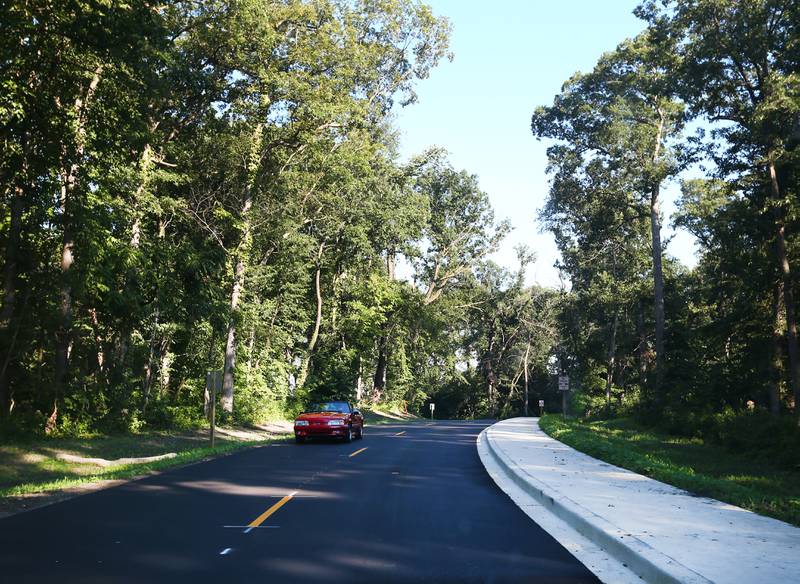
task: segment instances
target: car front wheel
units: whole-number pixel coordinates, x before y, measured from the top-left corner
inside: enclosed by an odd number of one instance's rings
[[[351,442],[353,439],[353,433],[352,428],[351,426],[347,428],[347,431],[344,437],[344,441],[347,443]]]
[[[364,429],[363,425],[361,425],[356,436],[357,439],[363,439]]]

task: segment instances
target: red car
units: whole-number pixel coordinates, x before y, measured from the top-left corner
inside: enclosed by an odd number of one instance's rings
[[[296,419],[294,425],[295,438],[298,444],[303,443],[306,439],[314,437],[331,437],[342,438],[346,442],[363,438],[364,424],[364,419],[361,413],[347,402],[337,402],[315,403]]]

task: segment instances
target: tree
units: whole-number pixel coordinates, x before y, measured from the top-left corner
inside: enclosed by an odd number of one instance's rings
[[[677,174],[685,162],[681,152],[679,139],[684,120],[684,107],[675,98],[671,72],[677,63],[674,51],[656,29],[649,29],[634,39],[623,43],[614,52],[604,55],[590,74],[577,74],[568,81],[551,108],[538,108],[532,119],[532,129],[535,136],[553,138],[565,142],[573,148],[578,157],[603,159],[610,172],[624,175],[640,202],[646,203],[650,215],[656,362],[656,404],[663,402],[663,381],[666,351],[665,347],[664,280],[662,262],[660,191],[663,181]]]
[[[776,258],[783,280],[783,301],[785,305],[790,379],[796,403],[800,403],[800,358],[798,347],[793,278],[787,243],[787,215],[791,207],[791,168],[797,164],[797,154],[788,150],[800,111],[800,79],[797,74],[800,61],[796,40],[800,31],[800,9],[795,3],[772,0],[745,2],[734,0],[682,0],[668,3],[661,9],[655,2],[645,2],[636,12],[651,25],[667,32],[670,43],[679,47],[683,65],[680,70],[680,93],[691,106],[692,113],[710,121],[723,123],[712,134],[725,145],[720,153],[712,155],[719,168],[719,176],[732,178],[750,174],[771,193],[763,208],[772,215]],[[800,408],[796,409],[800,424]]]

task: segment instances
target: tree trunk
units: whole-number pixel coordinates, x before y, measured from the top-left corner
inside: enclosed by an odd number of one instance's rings
[[[774,208],[777,258],[780,266],[783,284],[783,298],[786,317],[786,328],[790,381],[795,404],[795,414],[799,426],[800,424],[800,377],[798,367],[798,345],[795,306],[793,295],[792,276],[786,247],[785,234],[785,228],[782,210],[780,187],[778,181],[777,173],[774,161],[771,157],[768,167],[773,198],[776,204]]]
[[[321,326],[322,314],[322,306],[323,300],[321,290],[321,264],[325,243],[321,243],[318,251],[315,278],[316,313],[315,322],[311,336],[309,339],[305,355],[302,361],[296,384],[299,388],[305,384],[307,377],[313,352],[317,343]]]
[[[234,375],[236,360],[236,329],[240,297],[244,283],[244,275],[245,269],[243,257],[239,256],[236,261],[234,277],[229,308],[229,321],[228,325],[223,373],[223,386],[220,401],[222,412],[232,413],[233,409],[234,387]]]
[[[486,372],[488,405],[489,409],[489,417],[494,419],[496,412],[496,379],[493,368],[492,357],[493,344],[490,343],[484,363],[484,368]]]
[[[652,188],[650,200],[651,229],[652,237],[652,251],[654,290],[656,366],[655,377],[655,404],[656,408],[662,407],[664,402],[663,387],[665,371],[665,341],[664,284],[663,280],[660,205],[660,184],[656,183]],[[656,136],[656,143],[652,162],[657,163],[660,154],[663,135],[664,119],[662,114]]]
[[[610,332],[607,359],[607,371],[605,391],[606,395],[606,416],[610,416],[611,404],[611,390],[613,382],[614,374],[616,350],[616,341],[619,319],[618,311],[614,316]]]
[[[214,368],[214,355],[216,344],[216,338],[215,331],[212,327],[210,338],[207,359],[207,372],[210,373]],[[204,410],[204,417],[210,420],[210,396],[208,384],[206,382],[204,392],[204,402],[203,406]]]
[[[235,259],[235,265],[229,312],[229,317],[223,373],[223,384],[220,404],[223,412],[229,414],[233,412],[234,382],[234,375],[236,359],[236,328],[238,319],[239,303],[245,281],[245,261],[250,249],[251,239],[251,211],[253,203],[253,191],[255,187],[263,142],[263,125],[259,124],[254,130],[248,159],[246,163],[247,175],[243,199],[242,209],[240,215],[242,220],[241,237]]]
[[[382,333],[378,341],[378,356],[375,371],[373,378],[373,389],[377,400],[381,396],[386,388],[387,378],[389,335],[389,314],[387,318],[382,328]],[[387,278],[391,282],[395,281],[396,255],[394,251],[387,251],[386,262]]]
[[[363,397],[363,388],[362,365],[362,359],[360,353],[357,358],[357,369],[356,390],[356,402],[360,403]]]
[[[170,383],[171,376],[172,358],[169,351],[171,343],[171,338],[167,335],[162,341],[159,348],[159,391],[158,396],[161,400],[168,390]]]
[[[782,377],[783,363],[783,320],[782,316],[783,308],[783,303],[782,299],[783,293],[783,285],[782,281],[778,281],[775,286],[773,292],[772,321],[773,325],[772,338],[772,357],[770,365],[770,370],[768,391],[769,397],[769,407],[770,413],[774,416],[780,415],[780,389]]]
[[[150,340],[149,347],[148,359],[144,369],[144,377],[142,387],[143,404],[142,407],[142,416],[145,417],[149,400],[149,396],[152,385],[152,378],[155,354],[155,342],[159,321],[159,313],[158,308],[156,308],[153,327]]]
[[[647,382],[647,335],[645,330],[644,317],[644,307],[640,299],[637,303],[636,323],[638,340],[637,355],[640,382],[644,387]]]
[[[53,429],[57,422],[57,402],[63,395],[65,390],[72,342],[72,320],[73,304],[71,279],[74,260],[74,197],[85,149],[86,135],[86,110],[99,83],[103,65],[96,68],[84,95],[79,96],[74,103],[74,114],[77,121],[73,138],[75,149],[72,162],[67,164],[67,149],[65,144],[62,150],[61,187],[60,202],[63,225],[61,259],[60,263],[61,275],[59,313],[59,328],[56,334],[56,363],[54,381],[54,407],[48,423],[47,429]]]
[[[395,280],[396,264],[396,253],[393,251],[388,251],[386,261],[387,271],[387,275],[390,282]]]
[[[387,371],[387,364],[388,360],[387,356],[388,342],[386,335],[382,335],[378,340],[378,355],[375,372],[373,379],[373,389],[376,399],[379,399],[386,387]]]
[[[523,361],[524,369],[524,415],[526,418],[529,414],[529,383],[528,360],[530,348],[530,340],[529,338],[526,345],[526,349]]]
[[[253,366],[253,355],[255,343],[255,326],[251,327],[251,328],[247,345],[247,350],[248,356],[246,370],[246,380],[249,384],[251,379],[251,374]]]
[[[97,314],[97,310],[93,307],[88,310],[95,342],[97,363],[99,372],[102,376],[105,371],[105,353],[100,332],[100,326]]]
[[[12,358],[13,347],[11,341],[12,336],[11,332],[16,303],[17,274],[18,266],[18,253],[21,236],[22,219],[24,208],[24,189],[18,184],[15,188],[10,210],[10,222],[6,249],[3,279],[3,306],[0,315],[0,346],[2,350],[3,367],[0,371],[0,419],[10,413],[10,387],[8,371],[8,365]],[[23,161],[22,177],[25,177],[25,165]]]
[[[142,195],[145,193],[149,185],[153,163],[153,151],[152,146],[148,143],[143,148],[139,163],[139,184],[134,193],[132,202],[133,210],[133,221],[131,227],[130,247],[135,250],[139,249],[141,242],[141,226],[142,212],[140,208]]]

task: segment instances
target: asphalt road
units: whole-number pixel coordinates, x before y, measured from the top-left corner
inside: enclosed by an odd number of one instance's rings
[[[349,443],[276,444],[197,464],[0,520],[0,579],[4,582],[200,583],[421,582],[597,582],[590,572],[520,510],[489,478],[478,457],[474,441],[487,422],[445,422],[367,427],[364,440]]]

